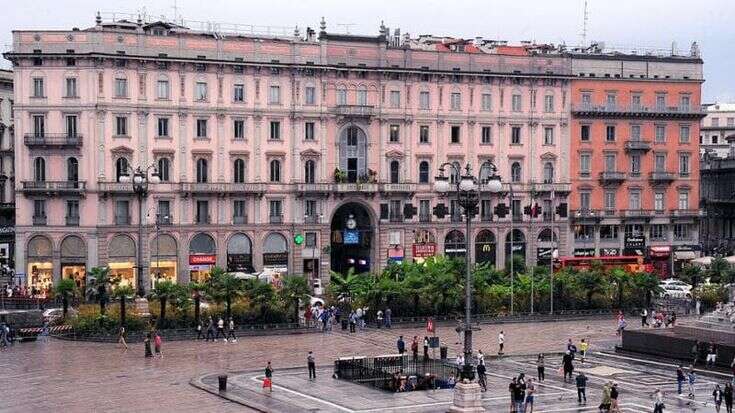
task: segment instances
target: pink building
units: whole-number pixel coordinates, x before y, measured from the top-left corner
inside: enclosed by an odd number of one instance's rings
[[[552,253],[551,205],[566,207],[569,184],[570,61],[565,55],[530,46],[511,47],[490,41],[399,37],[382,26],[378,37],[329,34],[323,21],[320,33],[285,33],[281,36],[215,35],[165,23],[98,22],[86,30],[13,32],[13,51],[5,55],[14,63],[16,136],[17,194],[16,270],[29,285],[43,288],[60,277],[73,277],[83,285],[88,268],[106,264],[126,281],[135,284],[139,246],[142,251],[142,280],[147,290],[158,276],[182,282],[205,277],[213,264],[235,271],[269,271],[307,274],[316,286],[328,278],[329,270],[377,271],[392,261],[419,259],[433,254],[472,255],[473,260],[505,266],[513,226],[516,252],[531,263]],[[498,195],[483,194],[473,234],[464,234],[459,209],[433,191],[433,181],[440,163],[471,164],[475,170],[487,159],[497,164],[506,190]],[[132,185],[120,179],[130,168],[154,166],[163,182],[150,184],[140,217]],[[554,217],[556,241],[560,250],[567,251],[566,218]],[[443,202],[453,213],[441,220],[432,215],[432,209]],[[543,207],[543,213],[533,219],[522,211],[533,203]],[[513,212],[502,218],[492,213],[501,202]],[[139,240],[138,225],[142,219],[144,237]]]

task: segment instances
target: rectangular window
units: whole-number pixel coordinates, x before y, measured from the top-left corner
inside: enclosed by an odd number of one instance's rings
[[[617,106],[617,96],[614,94],[608,94],[606,100],[606,108],[609,110],[616,110]]]
[[[631,109],[634,110],[640,110],[641,106],[641,96],[639,95],[632,95],[631,98]]]
[[[484,144],[492,144],[492,128],[489,126],[482,126],[481,131],[481,143]]]
[[[641,171],[641,156],[639,155],[631,155],[630,158],[630,169],[631,175],[636,176],[640,175]]]
[[[125,225],[130,224],[129,205],[129,201],[125,200],[117,200],[115,203],[115,223]]]
[[[491,200],[487,199],[482,199],[480,203],[480,210],[481,220],[486,221],[492,221],[493,212]]]
[[[680,191],[678,195],[678,209],[682,210],[686,210],[689,209],[689,192],[687,191]]]
[[[312,199],[308,199],[304,201],[304,215],[310,217],[316,217],[317,215],[317,201]]]
[[[400,138],[400,126],[396,124],[391,124],[389,127],[389,142],[395,143],[399,142]]]
[[[679,155],[679,174],[682,176],[688,176],[690,173],[690,155],[686,153],[683,153]]]
[[[430,96],[428,91],[421,91],[419,95],[419,108],[423,110],[428,110],[430,106]]]
[[[243,200],[233,200],[233,224],[242,224],[246,223],[246,202]]]
[[[279,105],[281,102],[280,90],[280,86],[278,85],[271,85],[269,91],[269,104],[274,105]]]
[[[199,138],[207,138],[207,119],[197,119],[196,124],[196,137]]]
[[[401,205],[402,201],[400,200],[390,200],[389,207],[389,220],[395,222],[399,222],[403,220],[403,217],[401,209]]]
[[[642,236],[644,235],[643,225],[637,224],[627,224],[629,225],[625,225],[625,237]]]
[[[419,143],[429,143],[429,126],[425,125],[421,125],[419,131]]]
[[[588,192],[580,192],[580,208],[583,210],[588,210],[590,209],[591,201],[590,203],[591,198],[591,194]]]
[[[128,92],[127,79],[121,78],[116,78],[115,81],[115,97],[118,98],[125,98],[128,96]]]
[[[600,240],[614,240],[618,239],[618,225],[600,225]]]
[[[127,117],[123,116],[117,116],[116,119],[116,135],[119,136],[126,136],[128,135],[127,124]]]
[[[513,145],[517,145],[521,144],[521,127],[517,126],[513,126],[511,129],[511,144]]]
[[[244,120],[240,119],[237,119],[233,121],[233,131],[234,139],[239,140],[243,140],[245,137],[245,124]]]
[[[617,171],[616,160],[616,155],[614,154],[607,154],[604,156],[605,162],[605,172],[613,172]]]
[[[78,97],[77,86],[77,79],[75,78],[66,78],[66,93],[65,97],[70,98],[74,98]]]
[[[338,89],[336,92],[337,101],[337,105],[346,105],[347,103],[347,91],[344,89]]]
[[[492,95],[488,93],[483,93],[481,97],[481,110],[484,111],[491,111],[492,109]]]
[[[78,135],[78,123],[77,121],[78,119],[76,115],[67,115],[66,118],[66,136],[72,138],[77,137]]]
[[[198,101],[206,101],[208,97],[207,94],[208,90],[207,89],[207,83],[205,82],[196,82],[195,89],[195,100]]]
[[[588,153],[583,153],[581,154],[580,155],[580,175],[584,177],[588,176],[590,175],[591,165],[591,155]]]
[[[585,241],[589,241],[594,239],[594,225],[577,225],[573,227],[575,240]]]
[[[616,192],[614,191],[605,191],[604,196],[604,204],[605,210],[612,211],[610,210],[615,210],[616,206]]]
[[[196,210],[195,223],[200,224],[209,224],[210,220],[209,214],[208,201],[204,200],[197,200],[196,203]]]
[[[280,200],[270,200],[269,203],[269,215],[271,218],[276,217],[281,217],[282,215],[282,201]]]
[[[425,200],[425,199],[419,201],[419,221],[422,222],[430,222],[431,220],[431,213],[430,200]]]
[[[657,211],[663,211],[664,209],[664,193],[662,192],[655,192],[654,197],[654,209]]]
[[[711,126],[714,127],[719,127],[719,118],[714,117],[712,118],[711,119]]]
[[[392,108],[396,108],[400,107],[401,101],[400,91],[390,91],[390,105]]]
[[[46,216],[45,200],[40,200],[36,199],[38,200],[34,200],[34,215],[32,216],[39,218],[45,218]]]
[[[451,137],[450,142],[453,143],[460,143],[460,126],[459,126],[453,125],[455,126],[451,126]]]
[[[679,109],[684,112],[689,110],[690,108],[690,97],[687,95],[683,95],[681,96],[680,97],[680,105]]]
[[[589,108],[591,105],[591,94],[589,93],[582,93],[581,95],[582,107],[585,108]]]
[[[305,122],[304,127],[304,139],[307,140],[311,141],[315,140],[315,123],[313,122]]]
[[[637,190],[634,190],[629,192],[629,209],[634,210],[640,210],[641,208],[641,192]]]
[[[690,141],[690,127],[687,125],[681,125],[680,128],[680,133],[679,142],[682,143],[689,143]]]
[[[521,104],[522,100],[522,96],[517,94],[513,94],[515,95],[512,95],[512,111],[515,112],[519,112],[523,109]]]
[[[315,232],[305,232],[305,240],[304,244],[306,248],[316,248],[317,246],[317,233]]]
[[[677,240],[687,240],[691,238],[691,229],[690,224],[674,224],[674,238]]]
[[[640,125],[631,125],[631,140],[638,141],[640,141],[641,135],[641,129]]]
[[[311,86],[307,86],[305,89],[305,104],[308,105],[314,105],[316,104],[315,93],[315,87]]]
[[[280,122],[278,121],[271,121],[270,124],[270,139],[273,140],[279,140],[281,139]]]
[[[590,125],[581,125],[580,130],[580,140],[584,142],[588,142],[590,139]]]
[[[616,138],[616,129],[614,125],[607,125],[606,128],[606,141],[609,142],[614,142]]]
[[[656,109],[659,110],[664,110],[666,107],[666,98],[665,94],[657,94],[656,99]]]
[[[169,80],[158,80],[157,83],[157,98],[160,100],[168,100],[170,96],[169,84]]]
[[[461,94],[456,92],[452,93],[451,92],[450,100],[450,104],[451,110],[460,110],[461,108]]]
[[[160,224],[171,224],[170,200],[159,200],[157,208],[157,222]]]
[[[66,205],[66,219],[67,225],[79,225],[79,200],[67,200]]]
[[[544,98],[544,111],[548,113],[549,112],[553,112],[554,110],[554,96],[552,95],[546,95]]]
[[[357,104],[363,106],[367,105],[368,103],[367,94],[367,90],[362,89],[364,90],[358,90],[357,93]]]
[[[727,126],[730,127],[735,126],[735,118],[731,117],[728,117],[727,120]]]
[[[664,154],[655,154],[655,161],[654,170],[657,172],[665,172],[666,166],[665,167],[666,159],[666,155]]]
[[[665,240],[668,238],[667,235],[667,226],[663,224],[652,224],[650,227],[650,238],[656,240]]]
[[[33,132],[35,137],[44,137],[45,135],[45,116],[43,115],[33,115]]]
[[[553,127],[544,127],[544,145],[554,145],[554,131]]]
[[[45,97],[44,83],[44,79],[42,78],[33,78],[33,97],[37,98],[41,98]]]
[[[245,95],[244,84],[235,84],[233,87],[233,101],[236,102],[244,102],[245,99]]]
[[[663,125],[656,125],[655,130],[655,142],[658,143],[665,143],[666,141],[666,135],[665,137],[666,131],[666,127]]]
[[[521,200],[519,199],[513,199],[511,202],[511,209],[512,217],[513,221],[521,221],[522,219],[522,215]]]
[[[161,117],[162,118],[158,118],[158,136],[161,137],[168,137],[169,135],[169,118]]]

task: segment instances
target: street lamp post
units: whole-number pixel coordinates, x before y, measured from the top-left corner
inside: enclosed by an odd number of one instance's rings
[[[132,182],[133,192],[137,195],[138,201],[138,234],[136,272],[137,293],[142,299],[145,295],[145,288],[143,285],[143,279],[142,274],[144,266],[143,261],[143,232],[144,228],[143,223],[143,199],[147,196],[149,183],[156,183],[160,182],[159,175],[155,165],[153,164],[144,169],[139,166],[132,172],[132,177],[128,174],[122,175],[119,182]]]
[[[455,192],[458,204],[464,209],[466,226],[465,247],[465,312],[464,335],[464,364],[461,375],[463,379],[472,380],[474,376],[474,370],[471,360],[473,355],[472,346],[471,302],[472,290],[470,248],[471,229],[472,217],[477,213],[480,191],[485,190],[492,193],[497,193],[503,188],[497,173],[497,168],[491,161],[486,161],[481,166],[477,178],[472,173],[470,164],[466,164],[464,176],[460,167],[450,163],[443,163],[439,169],[439,175],[435,179],[435,190],[442,195],[451,191]],[[444,173],[447,166],[451,169],[452,176],[457,178],[452,183]],[[483,171],[487,168],[489,173],[487,177],[483,177]]]

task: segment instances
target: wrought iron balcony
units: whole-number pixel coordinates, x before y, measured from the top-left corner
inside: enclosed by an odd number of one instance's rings
[[[649,180],[654,183],[665,184],[670,183],[676,179],[676,177],[674,173],[663,171],[654,171],[649,174]]]
[[[66,226],[79,226],[80,220],[80,218],[77,214],[76,216],[72,215],[67,215],[66,218]]]
[[[670,211],[672,217],[685,218],[695,218],[707,216],[704,210],[694,209],[674,209]]]
[[[333,186],[336,193],[374,193],[378,191],[378,184],[374,183],[338,183]]]
[[[336,105],[334,108],[334,113],[337,115],[349,117],[370,117],[374,115],[374,107],[371,105]]]
[[[269,218],[269,222],[272,224],[282,224],[284,221],[283,215],[270,215]]]
[[[242,215],[236,216],[238,215],[234,216],[233,217],[233,224],[247,224],[248,222],[248,218],[246,215]]]
[[[624,148],[626,152],[647,152],[651,150],[651,142],[647,141],[637,140],[634,139],[625,141]]]
[[[34,215],[32,220],[33,224],[33,225],[40,226],[45,226],[47,223],[47,216],[45,215]]]
[[[672,106],[661,106],[649,107],[635,104],[627,105],[601,105],[584,104],[580,105],[572,105],[572,114],[577,117],[623,118],[667,118],[688,119],[704,117],[705,113],[698,107],[694,108],[690,105]]]
[[[600,172],[600,182],[603,184],[619,184],[626,179],[626,175],[624,172],[612,171]]]
[[[266,191],[263,183],[231,183],[223,182],[201,183],[185,182],[181,184],[181,191],[185,193],[196,194],[262,194]]]
[[[380,192],[387,194],[395,194],[399,193],[410,194],[415,193],[417,185],[414,183],[381,183],[380,186]]]
[[[64,148],[77,148],[82,146],[83,138],[81,134],[55,133],[46,133],[42,134],[28,134],[24,135],[24,144],[29,147]]]
[[[641,218],[645,219],[653,217],[655,214],[655,210],[643,209],[625,209],[620,211],[623,217],[636,219],[637,218]]]
[[[28,195],[33,194],[37,195],[41,194],[54,195],[64,194],[71,195],[83,195],[86,189],[86,181],[22,181],[22,192]]]

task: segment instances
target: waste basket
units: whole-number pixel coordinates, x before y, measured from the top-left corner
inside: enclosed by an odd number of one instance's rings
[[[218,381],[219,385],[218,388],[220,392],[223,392],[227,390],[227,380],[228,376],[226,375],[219,375],[218,377]]]

